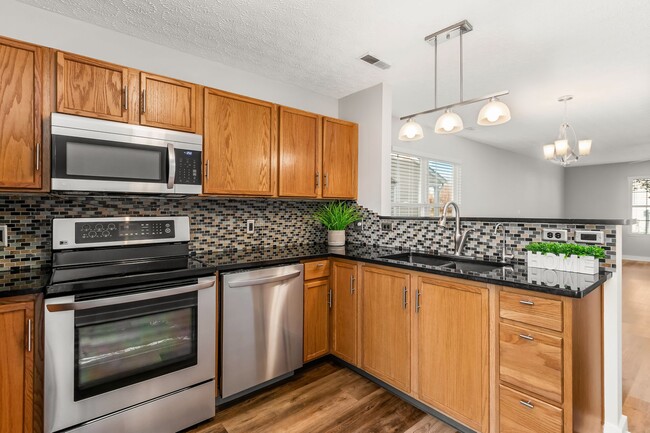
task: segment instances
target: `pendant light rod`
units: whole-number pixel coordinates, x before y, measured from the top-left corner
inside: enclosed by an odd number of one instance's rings
[[[434,42],[434,50],[435,54],[434,61],[434,107],[438,108],[437,107],[437,80],[438,70],[437,66],[438,50],[438,44],[437,37]]]
[[[442,42],[451,39],[456,36],[455,32],[463,33],[467,33],[473,30],[473,26],[466,20],[464,20],[440,30],[425,37],[424,41],[431,44],[435,40],[437,41],[438,37],[444,36]]]
[[[503,96],[510,93],[508,90],[504,91],[498,92],[480,97],[458,102],[444,106],[435,108],[412,114],[400,117],[400,120],[404,120],[416,117],[417,116],[423,115],[456,107],[471,104],[482,101]]]
[[[459,81],[460,83],[459,88],[460,86],[460,96],[459,100],[462,101],[463,99],[463,33],[464,33],[461,28],[459,38],[459,42],[460,46],[459,50],[460,58],[460,65],[459,69],[460,77]]]

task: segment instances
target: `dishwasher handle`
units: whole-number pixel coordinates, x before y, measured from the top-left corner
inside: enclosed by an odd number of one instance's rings
[[[261,285],[269,283],[282,281],[290,279],[296,277],[300,275],[302,271],[296,271],[290,273],[261,278],[253,279],[246,279],[230,281],[228,284],[229,287],[233,288],[254,286],[257,285]]]

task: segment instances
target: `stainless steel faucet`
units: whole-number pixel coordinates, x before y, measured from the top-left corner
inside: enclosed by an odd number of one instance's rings
[[[449,207],[452,206],[455,212],[455,233],[454,238],[455,244],[454,255],[460,256],[468,237],[469,233],[473,232],[475,229],[468,229],[464,231],[461,231],[460,224],[460,210],[458,205],[452,201],[448,201],[444,206],[441,217],[439,221],[439,226],[444,227],[446,223],[446,217]]]
[[[505,226],[501,223],[497,223],[494,228],[493,234],[496,236],[500,228],[502,233],[502,238],[501,242],[502,246],[501,260],[504,262],[507,260],[512,260],[515,256],[511,254],[507,254],[506,243],[506,237]]]

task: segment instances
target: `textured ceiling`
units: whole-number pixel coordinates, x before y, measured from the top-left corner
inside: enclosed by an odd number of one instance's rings
[[[650,2],[646,0],[562,0],[532,1],[510,0],[445,2],[438,0],[283,0],[19,0],[38,7],[293,84],[337,99],[383,81],[393,86],[393,114],[401,116],[433,107],[433,49],[422,40],[425,35],[467,18],[475,29],[465,37],[465,98],[470,98],[506,89],[512,93],[503,99],[511,108],[513,121],[497,127],[479,127],[474,123],[480,104],[459,110],[467,126],[475,128],[461,133],[465,138],[540,158],[542,144],[553,141],[562,118],[562,106],[555,101],[559,95],[573,94],[576,98],[569,107],[569,120],[581,138],[593,138],[594,150],[587,164],[650,159]],[[440,46],[438,100],[440,106],[458,100],[458,47],[456,39]],[[356,59],[367,50],[391,64],[392,68],[383,72]],[[435,114],[420,118],[423,123],[434,124]]]

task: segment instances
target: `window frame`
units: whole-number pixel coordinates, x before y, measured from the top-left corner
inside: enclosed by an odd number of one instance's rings
[[[430,210],[433,209],[438,209],[440,214],[445,203],[438,205],[428,203],[429,192],[428,175],[428,167],[430,162],[449,164],[453,166],[453,186],[452,200],[460,206],[461,196],[461,173],[462,167],[461,162],[422,153],[410,151],[397,147],[391,149],[391,160],[394,153],[405,157],[418,158],[420,161],[420,195],[419,199],[420,203],[410,203],[406,204],[393,202],[391,190],[390,213],[390,217],[417,218],[439,218],[439,216],[430,216]],[[418,216],[414,217],[402,216],[393,214],[393,208],[418,208]],[[391,179],[393,177],[391,161]]]
[[[634,206],[633,189],[633,184],[634,180],[639,179],[650,179],[650,175],[641,175],[639,176],[632,176],[628,177],[628,210],[630,218],[634,218],[633,213],[634,208],[640,208],[644,207],[650,210],[650,199],[648,200],[648,204],[645,206]],[[650,229],[648,233],[638,232],[633,232],[633,225],[630,225],[628,230],[629,236],[642,237],[646,237],[650,236]]]

